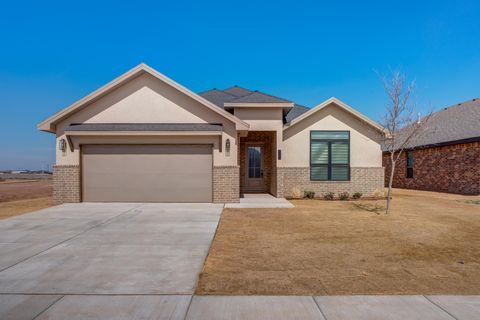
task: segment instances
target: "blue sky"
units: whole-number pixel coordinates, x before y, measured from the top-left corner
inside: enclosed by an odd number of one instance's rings
[[[36,131],[36,124],[141,62],[146,63],[178,82],[197,92],[215,87],[222,88],[236,84],[280,96],[311,107],[332,96],[338,97],[377,121],[383,113],[385,95],[377,73],[386,73],[391,69],[400,69],[417,83],[416,97],[421,109],[442,107],[480,96],[480,36],[480,1],[298,1],[196,1],[130,1],[124,4],[119,1],[39,2],[5,2],[0,13],[0,169],[37,169],[54,162],[54,135]]]

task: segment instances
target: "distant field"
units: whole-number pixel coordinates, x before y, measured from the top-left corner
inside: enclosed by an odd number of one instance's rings
[[[10,173],[0,173],[0,180],[3,179],[9,180],[13,179],[18,180],[41,180],[45,179],[50,180],[52,179],[52,174],[43,174],[23,173],[19,174],[19,173],[14,174]]]
[[[0,219],[34,211],[53,205],[52,194],[52,178],[48,179],[44,177],[39,180],[34,180],[24,179],[23,174],[18,174],[14,177],[22,176],[22,179],[8,179],[0,182]],[[0,175],[1,178],[6,175]],[[30,179],[33,177],[30,174]]]

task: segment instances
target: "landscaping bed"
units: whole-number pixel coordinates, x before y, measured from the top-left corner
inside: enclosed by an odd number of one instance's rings
[[[385,200],[330,201],[302,200],[291,201],[296,207],[292,209],[225,209],[197,287],[197,294],[210,295],[324,295],[377,294],[480,294],[480,207],[477,203],[480,198],[448,194],[396,189],[390,215],[384,215]]]

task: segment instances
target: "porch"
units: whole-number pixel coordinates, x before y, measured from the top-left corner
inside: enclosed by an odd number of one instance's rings
[[[239,159],[240,175],[240,197],[245,199],[244,195],[253,194],[268,194],[277,197],[277,144],[275,131],[250,131],[246,137],[240,137]]]

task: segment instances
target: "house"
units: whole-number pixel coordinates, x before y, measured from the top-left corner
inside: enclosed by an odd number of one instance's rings
[[[480,195],[480,99],[473,99],[446,108],[433,114],[429,120],[426,127],[418,137],[407,146],[406,151],[397,163],[393,181],[393,187],[453,193],[471,195]],[[388,173],[391,167],[388,153],[384,151],[383,164]],[[388,174],[387,173],[384,185],[388,185]]]
[[[311,109],[300,106],[289,100],[235,86],[224,90],[215,89],[197,94],[142,63],[104,86],[40,123],[38,129],[56,134],[56,164],[54,168],[54,198],[56,202],[213,202],[217,203],[238,202],[242,193],[269,193],[276,197],[302,196],[304,191],[314,191],[319,195],[326,192],[360,192],[364,195],[371,195],[383,189],[384,173],[381,148],[382,127],[336,98],[331,98]]]

